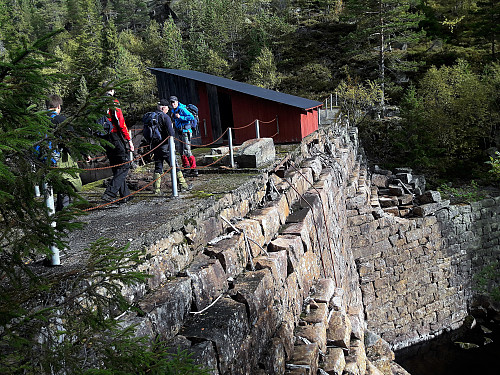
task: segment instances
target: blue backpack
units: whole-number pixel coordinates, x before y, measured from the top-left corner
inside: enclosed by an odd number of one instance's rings
[[[154,141],[162,141],[162,139],[159,122],[159,112],[149,112],[144,115],[142,120],[143,122],[143,136],[146,141],[150,143]]]

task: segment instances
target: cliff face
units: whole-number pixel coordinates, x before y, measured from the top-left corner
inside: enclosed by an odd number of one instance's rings
[[[254,176],[245,176],[237,188],[193,206],[181,201],[172,202],[173,216],[164,218],[154,226],[144,225],[130,241],[131,246],[144,249],[147,257],[142,268],[153,276],[143,288],[126,290],[126,294],[142,309],[143,314],[127,317],[130,324],[138,324],[138,334],[170,340],[171,346],[191,350],[197,362],[212,368],[212,374],[316,374],[318,368],[330,374],[382,374],[405,373],[393,361],[392,349],[420,341],[461,324],[472,296],[470,279],[475,268],[499,255],[498,215],[500,200],[490,199],[468,206],[442,208],[427,216],[418,218],[403,218],[381,211],[358,145],[356,129],[334,125],[324,127],[304,140],[285,160]],[[139,203],[128,207],[135,215],[148,214],[158,222],[162,208],[150,204],[141,211]],[[88,229],[110,216],[95,212]]]

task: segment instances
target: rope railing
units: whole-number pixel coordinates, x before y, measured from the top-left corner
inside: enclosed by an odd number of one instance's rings
[[[183,144],[188,145],[192,147],[207,147],[217,142],[228,132],[229,128],[227,128],[221,135],[220,137],[210,143],[201,145],[191,144],[193,143],[187,143],[179,139],[174,137],[174,140],[176,140]]]
[[[130,193],[129,195],[122,197],[119,198],[113,201],[104,203],[90,208],[84,209],[81,211],[86,212],[87,212],[107,206],[113,204],[117,203],[122,200],[131,197],[152,185],[153,184],[158,180],[159,180],[166,174],[172,170],[172,167],[171,167],[158,177],[147,184],[141,188],[135,191]]]
[[[164,143],[171,137],[169,136],[164,140],[145,154],[142,154],[135,158],[123,163],[112,165],[104,167],[88,168],[81,168],[81,170],[88,171],[102,170],[109,169],[115,167],[117,167],[131,163],[138,160],[151,153],[157,148],[161,146]],[[143,147],[147,147],[149,146],[145,146]]]
[[[244,129],[250,126],[256,122],[258,120],[253,120],[253,121],[246,125],[241,127],[235,127],[231,129],[236,130]]]

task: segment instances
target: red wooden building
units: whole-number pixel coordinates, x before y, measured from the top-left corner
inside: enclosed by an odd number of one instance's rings
[[[172,95],[176,95],[182,104],[196,104],[199,110],[201,143],[206,144],[221,138],[217,143],[222,143],[227,137],[226,128],[232,128],[234,141],[237,144],[256,137],[255,120],[259,120],[260,137],[273,137],[275,143],[294,143],[299,142],[307,135],[318,129],[318,111],[322,103],[320,102],[278,92],[196,71],[155,68],[150,68],[151,72],[156,76],[160,98],[167,98]]]

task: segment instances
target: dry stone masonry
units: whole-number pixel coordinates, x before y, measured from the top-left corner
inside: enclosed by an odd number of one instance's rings
[[[129,317],[129,323],[138,325],[138,334],[169,340],[171,347],[190,350],[196,362],[211,368],[211,374],[323,374],[351,375],[406,374],[395,362],[393,350],[431,337],[462,323],[472,299],[471,275],[490,261],[499,258],[499,224],[500,198],[488,199],[469,205],[451,206],[433,192],[425,192],[425,180],[406,169],[390,172],[379,169],[369,172],[359,145],[356,129],[333,125],[324,127],[308,137],[288,156],[238,188],[219,199],[209,199],[203,209],[181,215],[178,220],[135,239],[130,245],[144,249],[146,261],[141,268],[153,276],[144,287],[126,290],[127,297],[139,306],[143,313]]]

